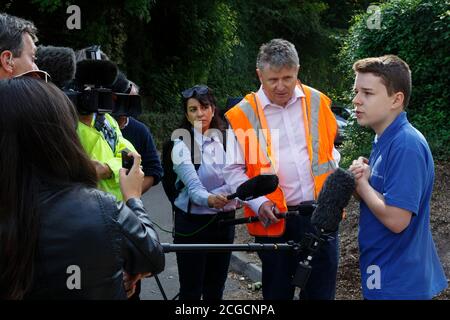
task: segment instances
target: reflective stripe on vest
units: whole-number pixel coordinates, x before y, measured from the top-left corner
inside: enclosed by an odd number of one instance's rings
[[[309,88],[311,93],[311,124],[310,126],[312,142],[312,171],[314,176],[319,176],[335,169],[336,169],[336,165],[333,160],[323,163],[319,165],[319,155],[318,157],[319,149],[319,128],[318,121],[319,123],[320,100],[320,93],[316,90],[312,88]]]
[[[264,136],[263,130],[260,123],[259,118],[252,106],[246,99],[243,99],[238,105],[245,115],[256,133],[256,137],[261,150],[268,161],[270,161],[272,169],[275,174],[274,165],[274,160],[271,156],[271,149],[270,151],[271,145],[268,146],[266,138]],[[252,98],[255,98],[254,94]],[[256,99],[255,104],[256,106]]]

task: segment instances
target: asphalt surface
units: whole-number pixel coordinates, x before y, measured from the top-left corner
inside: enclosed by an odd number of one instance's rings
[[[164,232],[155,225],[155,228],[160,238],[160,243],[174,243],[171,232],[172,228],[172,216],[170,204],[160,183],[156,186],[150,189],[142,198],[146,209],[150,216],[152,221],[169,232]],[[179,289],[178,274],[176,259],[175,253],[168,253],[166,256],[166,266],[164,271],[157,276],[160,281],[164,292],[169,300],[173,299],[178,293]],[[164,298],[162,293],[158,286],[155,277],[147,278],[142,281],[142,287],[140,297],[143,300],[163,300]],[[224,298],[226,299],[229,293],[239,290],[240,286],[238,280],[228,278],[225,286]]]

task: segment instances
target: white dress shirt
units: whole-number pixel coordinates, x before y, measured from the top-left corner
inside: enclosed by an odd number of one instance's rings
[[[184,186],[180,193],[174,202],[174,205],[185,212],[187,212],[189,200],[191,201],[191,214],[212,214],[223,211],[235,210],[237,202],[232,201],[220,210],[208,207],[208,197],[213,194],[223,194],[227,195],[231,193],[231,187],[225,183],[222,171],[225,164],[225,152],[220,138],[214,135],[210,137],[203,135],[195,130],[194,138],[196,143],[200,148],[202,158],[202,162],[197,172],[191,160],[191,152],[183,141],[176,139],[172,151],[173,169],[177,176],[176,183],[183,182]]]
[[[299,87],[295,87],[294,93],[292,97],[285,107],[274,104],[267,98],[261,86],[257,93],[256,93],[267,121],[267,125],[270,132],[272,144],[272,154],[276,164],[275,169],[279,179],[279,185],[284,193],[287,205],[296,205],[303,201],[314,200],[314,182],[311,170],[311,164],[307,148],[306,135],[305,131],[303,109],[307,106],[303,106],[302,99],[305,95]],[[227,164],[223,170],[225,181],[232,186],[233,190],[249,178],[245,173],[246,167],[240,147],[232,130],[228,130],[227,145]],[[265,197],[261,197],[248,202],[252,210],[257,213],[262,203],[269,200]],[[336,149],[333,149],[333,156],[338,165],[341,156]]]

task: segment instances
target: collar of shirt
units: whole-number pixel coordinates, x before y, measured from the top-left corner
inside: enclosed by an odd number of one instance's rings
[[[382,146],[385,142],[390,141],[393,136],[397,133],[402,126],[408,123],[407,117],[405,111],[402,111],[395,119],[384,131],[379,138],[376,134],[374,140],[374,145]]]
[[[209,135],[205,135],[199,132],[198,130],[194,129],[194,138],[197,145],[202,146],[207,143],[212,142],[221,142],[220,138],[218,135],[218,130],[213,130],[212,128],[209,132],[208,131]]]
[[[121,129],[124,129],[128,126],[129,122],[129,117],[127,117],[126,123],[124,125]]]
[[[262,108],[264,109],[268,106],[271,106],[282,107],[271,102],[264,92],[262,85],[261,85],[259,90],[258,90],[257,94],[262,104]],[[286,105],[287,106],[288,106],[294,103],[299,99],[305,96],[304,92],[296,85],[295,89],[294,90],[294,94]]]

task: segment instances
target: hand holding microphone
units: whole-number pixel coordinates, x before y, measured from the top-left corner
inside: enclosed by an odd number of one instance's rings
[[[210,208],[221,209],[230,201],[223,195],[217,194],[219,195],[213,194],[208,197],[208,205]]]
[[[248,180],[239,186],[234,194],[228,196],[227,199],[233,199],[236,197],[241,200],[246,201],[254,199],[271,193],[275,191],[278,185],[278,177],[275,175],[258,175]],[[275,205],[270,201],[266,201],[259,207],[258,217],[262,224],[266,227],[273,223],[280,221],[274,214],[279,213]]]
[[[279,212],[275,204],[274,204],[270,201],[265,201],[260,207],[258,212],[258,216],[259,220],[264,227],[266,228],[273,223],[275,223],[279,222],[279,219],[274,215],[278,213],[280,213]]]

